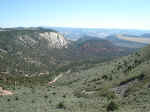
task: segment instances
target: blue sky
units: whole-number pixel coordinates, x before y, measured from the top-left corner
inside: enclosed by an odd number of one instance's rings
[[[23,26],[27,27],[34,26],[55,26],[76,27],[99,28],[113,28],[146,29],[150,29],[150,0],[0,0],[0,27],[14,27]]]

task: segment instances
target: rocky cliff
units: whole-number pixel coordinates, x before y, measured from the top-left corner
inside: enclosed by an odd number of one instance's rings
[[[31,46],[32,47],[37,46],[35,47],[40,47],[41,45],[43,46],[47,46],[49,48],[58,48],[56,49],[67,48],[68,46],[68,40],[65,39],[61,34],[57,32],[47,31],[32,31],[32,33],[28,31],[24,31],[23,33],[22,31],[20,32],[16,35],[13,36],[16,36],[16,40],[15,41],[21,44],[26,46],[27,47]]]
[[[64,36],[57,32],[52,30],[40,29],[9,29],[5,30],[1,31],[0,32],[0,72],[5,72],[13,74],[39,74],[44,72],[44,73],[50,70],[51,72],[58,63],[58,62],[62,62],[63,59],[62,59],[64,51],[68,48],[69,44],[69,41],[63,37]]]
[[[44,33],[39,33],[39,40],[43,41],[41,40],[47,40],[48,44],[48,47],[51,48],[67,48],[68,44],[68,42],[61,34],[54,32],[42,32]]]

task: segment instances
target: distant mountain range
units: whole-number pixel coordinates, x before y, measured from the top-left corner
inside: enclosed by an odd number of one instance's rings
[[[86,37],[90,37],[106,39],[110,41],[114,44],[118,46],[124,47],[135,48],[140,48],[145,46],[150,43],[148,43],[142,43],[139,41],[137,41],[137,38],[134,42],[133,37],[144,38],[150,38],[150,31],[148,30],[138,30],[122,29],[102,29],[86,28],[68,28],[54,27],[54,29],[59,31],[60,32],[69,39],[71,40],[75,40],[75,41],[79,39],[84,38],[86,35]],[[130,39],[124,39],[118,38],[118,35],[123,35],[129,38],[132,38]],[[143,39],[142,40],[142,42],[143,42]]]
[[[150,33],[146,33],[140,36],[145,37],[146,37],[150,38]]]
[[[150,31],[148,30],[142,30],[126,29],[111,29],[95,28],[77,28],[61,27],[45,27],[47,28],[51,28],[56,30],[60,32],[66,36],[71,39],[76,39],[76,40],[85,35],[96,37],[100,38],[104,38],[111,35],[120,34],[135,35],[139,36],[140,35],[147,33],[150,33]]]

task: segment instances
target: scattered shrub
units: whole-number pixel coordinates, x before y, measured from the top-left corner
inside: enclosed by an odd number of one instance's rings
[[[33,103],[35,103],[35,100],[30,101]]]
[[[57,104],[57,108],[60,109],[65,109],[66,108],[64,104],[64,102],[60,102]]]
[[[107,80],[108,78],[108,76],[107,75],[103,75],[102,78],[102,79]]]
[[[149,83],[148,88],[150,88],[150,84]]]
[[[17,96],[15,99],[16,101],[20,99],[18,98]]]
[[[107,107],[107,111],[109,112],[110,111],[114,111],[118,109],[119,108],[117,104],[115,102],[111,101],[108,105]]]
[[[51,93],[54,95],[56,95],[56,92]]]
[[[47,99],[48,97],[48,95],[45,95],[44,98]]]
[[[51,100],[48,101],[50,105],[52,102]]]
[[[61,97],[66,98],[66,95],[65,94]]]
[[[81,91],[83,90],[78,89],[73,92],[74,96],[78,97],[76,98],[86,97],[86,95]]]
[[[10,100],[11,99],[7,99],[8,103]]]
[[[100,96],[106,97],[110,100],[116,98],[116,97],[115,93],[111,92],[113,91],[103,90],[100,92]]]

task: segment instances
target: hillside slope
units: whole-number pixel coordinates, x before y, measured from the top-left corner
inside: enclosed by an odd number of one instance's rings
[[[116,56],[123,56],[134,51],[134,49],[130,49],[125,47],[119,47],[115,45],[110,41],[108,40],[102,39],[95,37],[89,36],[85,36],[81,38],[77,41],[76,42],[77,47],[78,47],[81,52],[82,53],[87,54],[85,55],[92,54],[90,55],[96,56],[96,55],[100,57],[106,57],[108,56],[110,58]]]
[[[1,31],[0,34],[0,71],[5,73],[8,74],[12,73],[13,74],[27,74],[29,75],[34,73],[35,74],[39,74],[41,73],[46,74],[49,72],[47,68],[52,69],[55,64],[57,64],[56,59],[57,58],[59,58],[59,51],[60,51],[67,48],[69,44],[69,41],[65,39],[62,35],[57,32],[52,30],[38,29],[25,29],[21,30],[15,29],[5,29],[5,31]],[[52,66],[49,67],[50,63]]]
[[[29,112],[39,111],[56,112],[88,112],[113,112],[111,111],[118,112],[149,112],[150,110],[150,78],[150,73],[149,69],[150,65],[150,46],[148,46],[128,56],[122,57],[118,59],[114,59],[113,61],[98,64],[94,67],[87,70],[83,70],[71,73],[69,71],[62,73],[61,77],[54,83],[52,85],[48,85],[48,82],[57,78],[49,76],[51,75],[36,77],[16,77],[8,76],[1,74],[0,85],[4,88],[10,90],[15,94],[12,96],[5,96],[0,99],[0,103],[1,107],[0,108],[3,112],[16,111],[20,111],[24,112],[28,109]]]
[[[85,106],[86,104],[86,107],[77,107],[78,103],[76,103],[76,108],[80,108],[83,111],[88,110],[89,112],[93,111],[94,112],[102,111],[103,112],[107,111],[124,112],[142,112],[140,111],[149,112],[150,110],[150,99],[149,101],[150,96],[149,91],[150,93],[150,73],[149,69],[150,65],[150,46],[144,48],[139,51],[128,56],[123,57],[119,59],[116,59],[110,62],[99,64],[95,67],[90,69],[66,75],[59,80],[60,81],[56,83],[57,86],[64,85],[61,87],[68,87],[73,88],[73,90],[72,94],[76,96],[81,104]]]
[[[94,68],[84,71],[80,71],[79,73],[75,73],[71,75],[64,77],[64,79],[61,79],[60,84],[65,84],[66,86],[70,84],[74,89],[74,95],[80,98],[84,98],[90,102],[94,101],[94,104],[88,104],[88,109],[92,109],[92,106],[96,106],[96,108],[98,108],[93,111],[95,112],[99,110],[103,111],[128,112],[142,112],[140,111],[149,112],[150,110],[150,99],[149,101],[150,95],[149,96],[150,88],[150,73],[149,69],[150,65],[150,46],[149,46],[140,50],[140,51],[125,57],[119,58],[121,59],[116,59],[110,62],[101,64]],[[101,100],[101,102],[97,101],[91,100],[93,99],[97,99]]]
[[[74,42],[72,42],[68,40],[59,33],[56,31],[50,29],[34,28],[7,28],[0,32],[0,72],[7,74],[26,75],[40,75],[49,74],[52,72],[62,71],[66,70],[69,66],[76,66],[78,67],[84,65],[85,67],[83,68],[86,68],[86,64],[87,62],[92,64],[102,62],[119,56],[123,56],[128,54],[133,51],[132,50],[124,48],[115,48],[113,44],[106,50],[101,50],[106,48],[110,43],[106,41],[102,40],[99,40],[99,44],[97,47],[98,51],[93,50],[93,52],[86,50],[81,49],[82,45],[88,43],[92,43],[93,44],[89,46],[89,49],[94,49],[95,46],[92,45],[98,41],[91,41],[82,43],[80,47],[79,45]],[[116,51],[114,51],[111,47],[111,46],[116,49]],[[117,50],[118,49],[122,49],[121,50]]]

